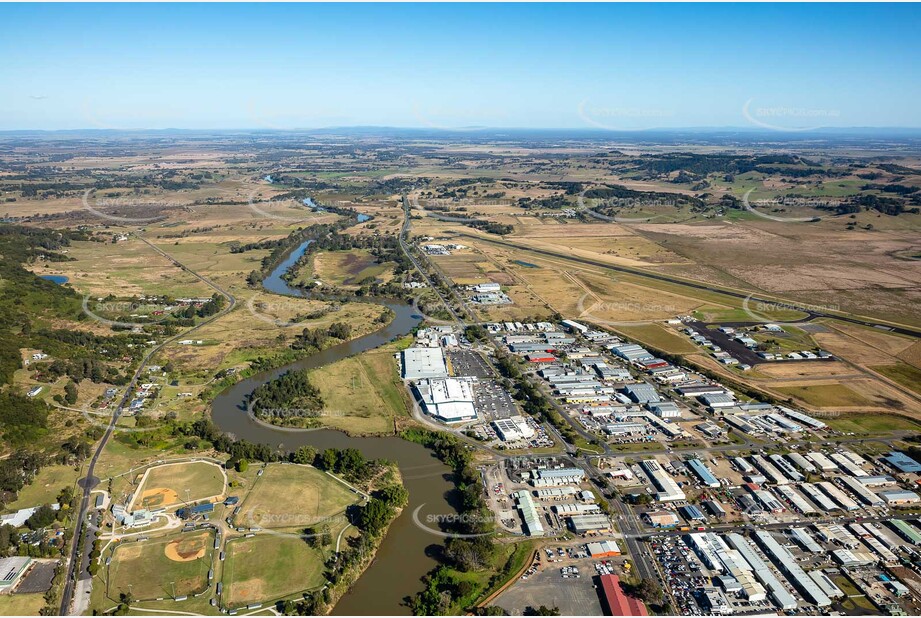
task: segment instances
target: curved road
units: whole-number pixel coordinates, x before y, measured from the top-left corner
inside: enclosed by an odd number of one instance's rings
[[[73,543],[68,563],[68,569],[60,607],[60,615],[68,615],[73,598],[77,580],[85,574],[84,564],[91,549],[92,528],[86,527],[85,522],[89,510],[90,494],[98,481],[94,476],[94,470],[105,447],[114,432],[118,420],[131,395],[134,388],[147,364],[152,357],[167,345],[225,315],[235,308],[236,300],[234,296],[202,275],[194,271],[142,237],[135,236],[160,254],[216,291],[228,300],[228,307],[187,330],[168,338],[148,351],[143,357],[126,389],[122,398],[113,411],[105,432],[96,449],[87,468],[86,477],[77,482],[83,488],[83,494],[75,521]],[[83,544],[84,552],[79,552],[81,534],[84,535]]]

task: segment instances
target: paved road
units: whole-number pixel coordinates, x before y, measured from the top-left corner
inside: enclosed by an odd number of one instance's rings
[[[830,318],[849,323],[880,329],[921,339],[921,330],[908,326],[888,323],[807,308],[802,308],[802,303],[774,299],[762,298],[741,292],[638,269],[612,264],[602,261],[534,247],[509,241],[490,238],[480,235],[460,231],[454,233],[458,235],[490,243],[551,257],[557,258],[660,281],[741,299],[747,299],[753,303],[762,303],[770,305],[787,305],[808,314],[807,318],[801,321],[808,321],[820,317]]]
[[[104,434],[97,447],[90,461],[85,478],[77,482],[84,491],[76,518],[72,547],[68,565],[68,570],[60,607],[60,615],[69,615],[77,579],[84,580],[90,578],[86,568],[93,537],[93,526],[86,526],[86,520],[89,507],[91,491],[99,481],[94,475],[95,468],[106,445],[113,433],[120,416],[131,397],[133,390],[150,359],[164,347],[230,312],[236,305],[236,298],[222,288],[188,267],[140,236],[135,236],[140,240],[171,261],[206,284],[228,300],[228,305],[225,309],[187,330],[168,338],[148,351],[142,359],[118,405],[114,409]],[[84,535],[83,552],[78,552],[80,535]]]

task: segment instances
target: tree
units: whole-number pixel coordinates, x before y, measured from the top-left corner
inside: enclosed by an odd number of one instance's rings
[[[56,514],[50,505],[46,504],[41,506],[27,519],[26,524],[31,530],[38,530],[49,526],[56,520]]]
[[[316,459],[317,451],[313,446],[302,446],[295,451],[292,457],[292,461],[297,464],[306,465],[312,465]]]
[[[74,491],[72,486],[66,486],[62,488],[57,497],[57,502],[62,508],[70,505],[73,501],[75,496]]]
[[[67,404],[72,405],[76,403],[78,399],[78,389],[76,383],[70,380],[65,386],[65,392],[64,399]]]
[[[237,472],[241,473],[245,473],[248,469],[248,461],[244,459],[239,459],[235,464],[235,468]]]

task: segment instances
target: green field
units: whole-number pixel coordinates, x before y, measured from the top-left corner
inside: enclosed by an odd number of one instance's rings
[[[0,616],[36,616],[45,605],[44,595],[39,593],[33,593],[29,594],[16,594],[10,595],[6,594],[0,595]]]
[[[697,349],[692,342],[658,324],[647,324],[634,326],[617,326],[612,328],[632,339],[667,353],[680,354],[691,354],[696,353]]]
[[[411,403],[400,379],[396,361],[393,356],[393,345],[345,359],[311,372],[310,380],[321,392],[325,405],[325,414],[318,419],[320,424],[354,434],[394,433],[394,417],[408,416]]]
[[[211,567],[214,536],[209,530],[195,533],[176,534],[171,536],[147,541],[123,543],[114,550],[112,561],[107,570],[107,597],[117,600],[121,594],[130,592],[135,599],[140,600],[189,595],[203,590],[208,585],[207,574]]]
[[[19,492],[15,501],[3,505],[3,512],[9,512],[55,502],[60,491],[67,486],[73,486],[79,476],[79,472],[73,466],[63,465],[51,465],[41,469],[32,482],[23,487]]]
[[[157,466],[150,469],[135,497],[133,507],[162,508],[196,501],[223,494],[225,490],[225,479],[220,467],[212,463],[199,461]]]
[[[310,261],[310,268],[304,270],[299,277],[299,281],[307,283],[315,277],[327,285],[333,285],[339,287],[356,287],[367,281],[371,281],[379,279],[386,280],[393,269],[394,263],[377,263],[376,258],[366,250],[360,249],[352,249],[340,251],[323,251],[311,256]]]
[[[869,368],[882,374],[896,382],[912,390],[917,393],[921,393],[921,370],[909,364],[900,362],[892,365],[872,366]]]
[[[737,322],[752,322],[756,319],[740,307],[736,308],[705,306],[693,312],[694,317],[702,321],[710,323]],[[780,322],[793,321],[807,317],[805,313],[791,309],[760,310],[756,304],[752,303],[750,308],[756,316],[759,316]]]
[[[847,386],[839,384],[830,384],[826,385],[814,385],[778,387],[774,390],[799,399],[809,405],[817,407],[851,407],[865,405],[873,405],[870,401]]]
[[[348,505],[358,502],[359,496],[338,480],[313,467],[290,464],[271,464],[266,467],[264,474],[256,480],[252,490],[244,499],[240,513],[233,519],[236,526],[300,530],[308,526],[328,524],[335,535],[346,523],[343,513]]]
[[[895,415],[875,414],[852,414],[833,419],[829,419],[825,421],[828,425],[837,430],[844,432],[860,434],[883,434],[894,431],[920,431],[921,427],[918,423],[908,418]]]
[[[281,599],[303,591],[313,590],[323,585],[324,558],[321,552],[307,544],[301,537],[284,535],[260,534],[254,537],[234,540],[228,543],[227,557],[224,565],[223,578],[224,590],[222,599],[225,606],[232,607]]]

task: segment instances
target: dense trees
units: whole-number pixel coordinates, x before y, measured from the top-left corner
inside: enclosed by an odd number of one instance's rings
[[[323,407],[324,402],[318,389],[310,381],[306,370],[291,370],[272,380],[264,383],[254,390],[251,397],[254,412],[258,417],[268,419],[272,418],[315,417]]]

